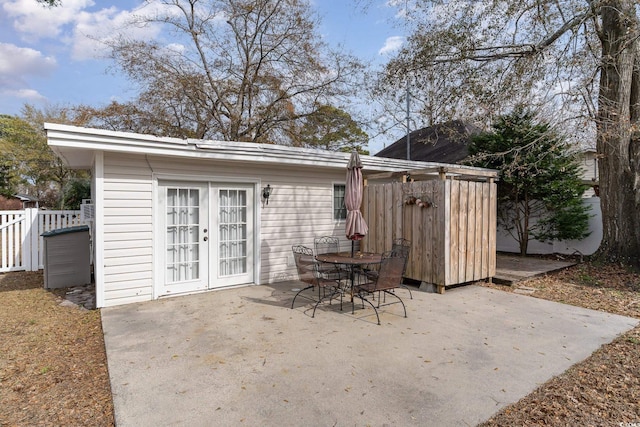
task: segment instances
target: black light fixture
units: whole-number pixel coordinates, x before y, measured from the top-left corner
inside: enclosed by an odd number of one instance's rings
[[[272,189],[269,183],[267,186],[263,188],[262,195],[266,205],[268,205],[268,201],[271,194],[271,191]]]

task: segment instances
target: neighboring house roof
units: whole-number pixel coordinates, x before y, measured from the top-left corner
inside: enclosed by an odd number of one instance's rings
[[[468,145],[470,141],[470,136],[480,133],[482,131],[477,127],[459,120],[456,120],[424,128],[411,132],[409,136],[411,160],[455,164],[459,163],[468,156]],[[398,159],[406,159],[407,147],[407,138],[406,135],[379,152],[374,156]]]
[[[39,208],[39,199],[35,198],[35,197],[23,194],[18,194],[14,195],[14,197],[19,199],[22,203],[22,207],[25,208]]]
[[[8,198],[4,196],[0,195],[0,210],[18,210],[22,208],[22,203],[18,199],[14,197]]]
[[[13,196],[23,202],[35,202],[33,203],[40,201],[36,198],[28,195],[20,194],[16,194]]]
[[[69,167],[79,169],[91,169],[96,152],[136,153],[149,155],[218,160],[282,165],[311,166],[338,169],[345,169],[350,157],[350,153],[276,145],[245,142],[239,142],[181,139],[99,129],[85,128],[59,124],[45,123],[49,146]],[[441,166],[446,167],[452,165],[437,162],[409,161],[402,159],[367,156],[361,156],[364,174],[380,172],[391,172]],[[482,169],[466,166],[458,166],[462,169],[477,170]]]

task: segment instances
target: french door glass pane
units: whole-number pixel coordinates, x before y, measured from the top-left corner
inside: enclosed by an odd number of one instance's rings
[[[240,190],[228,189],[219,191],[219,276],[226,276],[247,273],[247,244],[246,240],[247,232],[247,190]]]
[[[175,206],[178,204],[177,201],[177,189],[167,189],[167,206]]]
[[[172,283],[198,279],[200,272],[200,220],[199,209],[200,193],[199,189],[189,188],[168,188],[166,195],[167,214],[166,219],[166,231],[167,253],[166,262],[166,277],[167,283]]]

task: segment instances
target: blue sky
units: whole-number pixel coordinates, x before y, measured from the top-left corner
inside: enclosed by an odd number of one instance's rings
[[[44,8],[34,0],[0,0],[0,114],[18,114],[26,102],[42,108],[48,104],[64,106],[82,103],[98,107],[106,104],[113,100],[126,101],[134,95],[133,86],[109,69],[110,61],[101,58],[100,46],[91,38],[109,37],[109,29],[123,22],[143,2],[138,0],[62,0],[62,6],[52,9]],[[322,20],[318,33],[332,46],[341,45],[368,63],[381,64],[403,43],[402,31],[395,16],[397,9],[392,6],[393,0],[310,0]],[[154,37],[156,29],[139,30],[144,37]]]

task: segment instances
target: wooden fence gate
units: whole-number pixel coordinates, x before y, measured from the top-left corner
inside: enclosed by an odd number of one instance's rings
[[[42,233],[56,229],[82,225],[88,223],[81,218],[81,212],[75,210],[49,211],[34,208],[16,211],[0,211],[0,273],[12,271],[36,271],[43,268],[43,262],[44,258]]]

